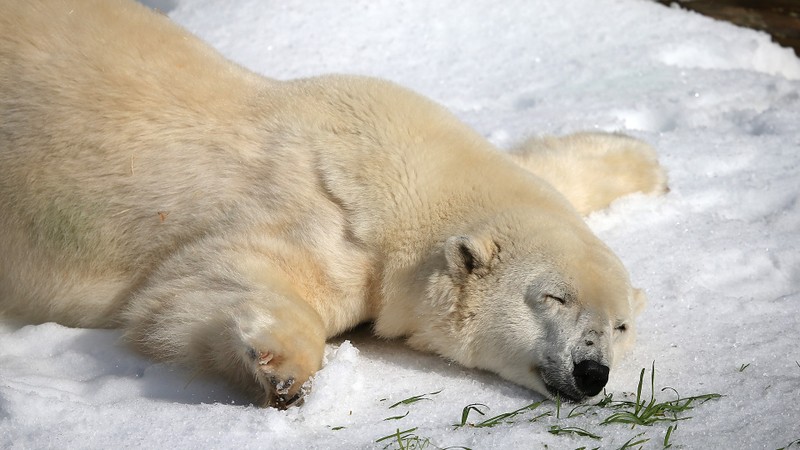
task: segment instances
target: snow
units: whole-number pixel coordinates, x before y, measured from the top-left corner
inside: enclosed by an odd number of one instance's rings
[[[629,196],[587,219],[594,230],[622,257],[637,285],[646,288],[650,301],[639,321],[638,345],[613,372],[607,389],[617,400],[636,390],[641,368],[648,368],[644,393],[649,396],[649,367],[655,360],[657,388],[672,386],[683,396],[718,393],[725,397],[695,407],[669,438],[675,448],[779,448],[800,438],[800,234],[800,59],[769,41],[769,36],[642,0],[391,1],[387,0],[261,2],[257,0],[157,0],[149,2],[241,64],[273,78],[294,78],[334,72],[372,75],[394,80],[439,101],[502,148],[533,134],[558,134],[587,129],[627,132],[654,144],[669,172],[671,192],[664,197]],[[640,433],[646,448],[660,448],[669,423],[644,426],[599,425],[612,410],[596,408],[579,417],[566,418],[573,405],[563,405],[558,418],[552,401],[492,428],[455,427],[465,406],[476,402],[490,406],[486,416],[470,415],[471,423],[542,400],[540,396],[487,373],[464,369],[439,358],[409,350],[402,342],[379,341],[362,328],[332,342],[306,405],[285,411],[253,407],[218,380],[202,378],[184,369],[151,362],[126,348],[117,331],[73,329],[54,324],[23,326],[0,325],[0,448],[381,448],[398,444],[377,439],[405,429],[439,447],[502,448],[618,448]],[[603,439],[548,433],[553,425],[586,429]],[[424,394],[424,401],[388,408],[397,401]],[[660,400],[675,398],[671,391],[655,392]],[[549,410],[552,416],[529,420]]]

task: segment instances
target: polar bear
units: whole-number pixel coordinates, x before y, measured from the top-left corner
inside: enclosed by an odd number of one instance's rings
[[[52,321],[75,327],[121,327],[132,346],[157,359],[222,376],[263,404],[283,407],[300,402],[321,364],[325,340],[367,321],[379,337],[407,339],[408,344],[471,367],[486,369],[544,395],[579,401],[601,392],[614,360],[633,339],[634,317],[645,301],[617,257],[589,231],[581,216],[631,192],[660,193],[666,189],[664,172],[648,145],[624,136],[594,133],[532,140],[504,154],[437,104],[391,83],[362,77],[333,76],[287,81],[266,79],[230,62],[165,17],[129,0],[31,0],[0,5],[0,254],[0,312],[5,319],[36,323]]]

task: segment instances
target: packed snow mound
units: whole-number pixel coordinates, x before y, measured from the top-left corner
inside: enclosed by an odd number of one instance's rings
[[[738,29],[733,25],[700,16],[694,13],[688,13],[694,16],[694,20],[705,21],[704,32],[695,34],[692,41],[668,43],[658,54],[659,59],[666,64],[679,67],[704,69],[739,70],[760,72],[771,75],[779,75],[792,80],[800,80],[800,62],[792,49],[783,48],[775,44],[767,33]],[[732,33],[730,29],[737,29]]]

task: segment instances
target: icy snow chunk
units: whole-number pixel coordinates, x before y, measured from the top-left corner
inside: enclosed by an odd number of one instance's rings
[[[657,59],[668,65],[686,68],[714,69],[723,70],[749,70],[772,75],[780,75],[788,79],[796,80],[800,79],[800,61],[791,49],[783,48],[771,41],[769,35],[759,32],[721,36],[710,34],[699,35],[693,40],[679,41],[667,46],[667,49],[661,52]]]
[[[636,109],[631,109],[612,111],[612,115],[621,121],[624,127],[629,130],[635,130],[657,132],[666,132],[675,129],[677,121],[677,114],[673,111],[666,109],[656,111],[649,108],[638,108]]]
[[[337,347],[328,345],[324,359],[324,367],[314,376],[312,391],[308,396],[303,407],[303,415],[307,417],[322,416],[333,411],[345,411],[353,409],[353,392],[362,391],[364,383],[364,377],[360,370],[359,363],[359,351],[346,339]]]

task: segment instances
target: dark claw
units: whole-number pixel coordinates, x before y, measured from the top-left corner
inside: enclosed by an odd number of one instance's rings
[[[305,397],[303,396],[301,392],[299,392],[296,394],[286,402],[287,406],[299,406],[303,404],[304,402]]]
[[[295,395],[288,399],[282,395],[278,395],[275,399],[275,406],[280,409],[285,409],[291,406],[300,406],[304,402],[304,398],[301,391],[295,394]]]
[[[286,380],[280,382],[274,385],[277,393],[281,395],[286,395],[294,383],[295,379],[291,377]]]
[[[282,395],[286,395],[296,380],[292,377],[282,380],[275,376],[267,378],[275,390],[277,394]]]

